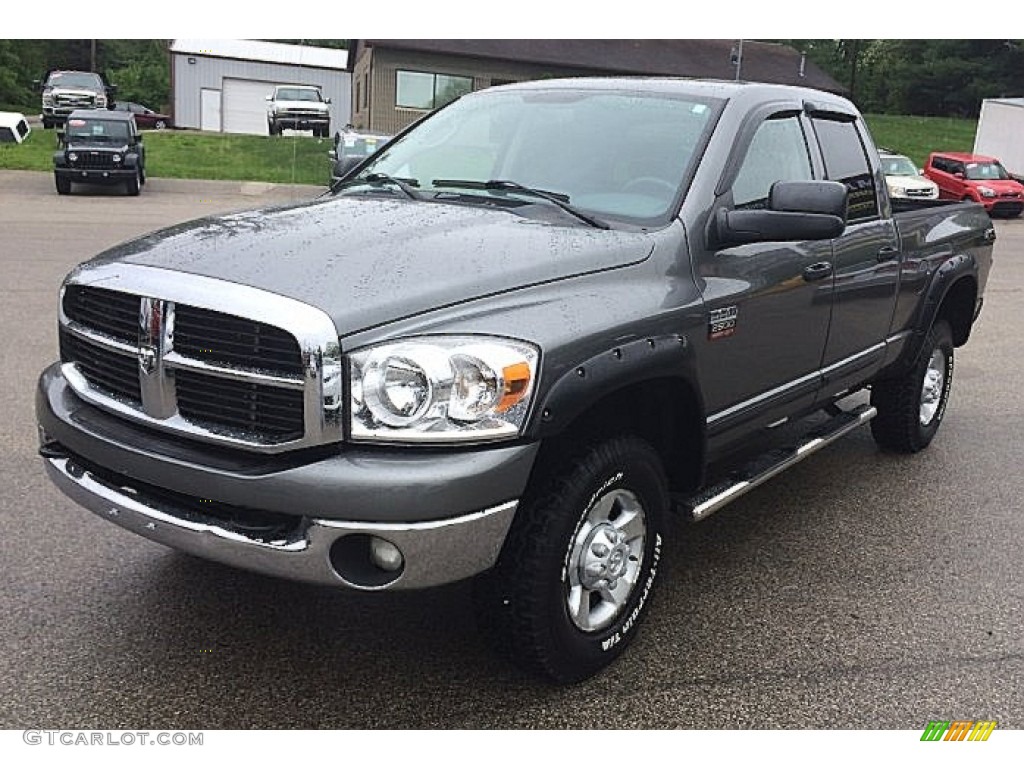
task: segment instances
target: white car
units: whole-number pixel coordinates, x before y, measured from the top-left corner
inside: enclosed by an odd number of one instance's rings
[[[879,155],[882,168],[886,181],[890,197],[896,199],[938,199],[939,193],[938,186],[932,181],[924,177],[921,172],[908,157],[902,155],[880,151]]]
[[[31,131],[30,127],[24,115],[20,113],[12,112],[0,112],[0,143],[11,142],[20,144],[25,141]]]

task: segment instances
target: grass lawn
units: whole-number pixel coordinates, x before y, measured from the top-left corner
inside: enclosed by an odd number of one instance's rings
[[[919,167],[923,167],[931,151],[954,151],[969,152],[973,150],[977,121],[971,119],[883,115],[866,115],[865,119],[877,145],[908,156]]]
[[[255,181],[325,185],[329,178],[328,150],[333,146],[329,140],[318,140],[304,134],[275,137],[204,133],[192,131],[146,131],[144,140],[147,150],[147,171],[152,177]],[[954,151],[972,151],[976,120],[884,115],[867,115],[866,119],[876,144],[907,155],[919,166],[923,166],[929,152],[937,150]],[[52,171],[52,154],[56,147],[55,131],[36,129],[24,145],[0,144],[0,168]]]
[[[228,134],[212,134],[188,131],[147,131],[143,133],[146,150],[147,174],[152,177],[254,181],[327,185],[330,174],[327,152],[334,146],[330,140],[318,140],[304,134],[269,137]],[[0,168],[26,170],[52,171],[52,155],[57,147],[55,131],[35,129],[24,144],[0,144]]]

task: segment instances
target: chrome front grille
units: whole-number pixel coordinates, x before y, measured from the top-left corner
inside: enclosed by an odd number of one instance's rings
[[[334,324],[321,311],[296,301],[250,287],[148,267],[108,264],[84,268],[70,277],[62,292],[60,340],[63,376],[81,397],[97,406],[166,431],[182,433],[198,439],[268,452],[338,441],[341,437],[341,359]],[[230,312],[209,308],[214,300]],[[241,312],[259,313],[261,320],[247,316]],[[153,298],[153,292],[169,298]]]
[[[68,108],[90,108],[94,106],[95,100],[93,96],[82,94],[56,94],[54,97],[54,102],[56,106]]]
[[[297,374],[302,372],[301,354],[295,338],[283,330],[258,321],[188,306],[177,306],[176,311],[174,347],[177,352],[214,363],[276,372],[286,374]]]

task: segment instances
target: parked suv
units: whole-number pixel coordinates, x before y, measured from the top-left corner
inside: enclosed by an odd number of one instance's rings
[[[318,87],[310,86],[276,86],[273,94],[266,97],[268,101],[268,127],[270,135],[280,135],[283,129],[312,130],[314,137],[327,137],[330,133],[330,115],[329,111],[330,99],[324,99]]]
[[[91,72],[52,70],[43,81],[36,83],[42,92],[42,119],[44,128],[48,129],[63,123],[71,112],[77,109],[103,109],[113,106],[113,94],[117,87],[105,84],[101,75]]]
[[[937,184],[921,175],[921,170],[906,156],[879,149],[879,158],[891,198],[898,199],[936,199],[940,196]]]
[[[337,183],[362,161],[384,146],[393,137],[385,135],[365,134],[350,131],[343,133],[336,133],[334,139],[334,149],[328,153],[331,164],[331,185]]]
[[[1024,209],[1024,185],[1013,179],[997,159],[986,156],[963,153],[937,153],[930,154],[924,175],[938,184],[941,199],[971,200],[982,204],[991,215],[1019,216]]]
[[[102,110],[79,110],[69,114],[61,148],[53,155],[56,189],[61,196],[70,193],[72,183],[102,184],[106,185],[123,183],[128,194],[136,197],[145,181],[145,153],[141,136],[132,115],[126,112]]]

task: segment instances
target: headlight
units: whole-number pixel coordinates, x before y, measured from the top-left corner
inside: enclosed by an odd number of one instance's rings
[[[527,343],[500,338],[439,336],[385,344],[355,352],[350,356],[349,387],[352,439],[358,441],[435,443],[483,441],[517,437],[525,421],[534,386],[539,355],[535,347]]]
[[[894,186],[891,188],[891,192],[894,197],[901,197],[905,196],[906,192],[906,188],[899,186]]]
[[[102,95],[98,95],[96,98],[96,105],[100,107],[107,107],[107,100],[106,96]]]
[[[979,186],[978,189],[979,193],[984,197],[989,198],[996,196],[996,192],[992,189],[988,187],[984,186]]]
[[[112,157],[112,161],[115,163],[120,163],[123,157],[119,154],[115,153]]]
[[[73,163],[77,162],[78,158],[78,157],[77,153],[73,152],[72,152],[67,155],[69,162]]]
[[[53,106],[53,95],[50,93],[44,93],[42,96],[42,104],[45,106]]]

